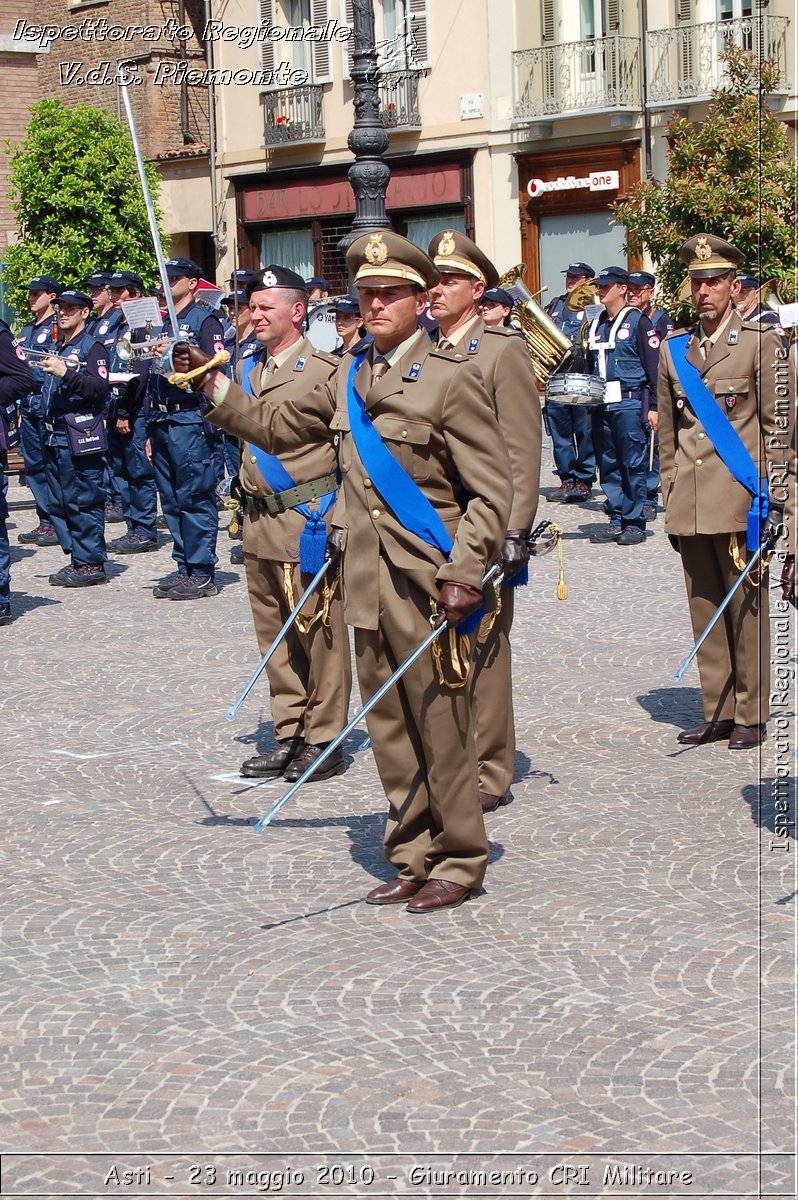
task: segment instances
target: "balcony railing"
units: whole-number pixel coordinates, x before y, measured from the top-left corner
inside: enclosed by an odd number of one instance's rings
[[[784,78],[786,66],[786,31],[789,18],[762,15],[691,25],[685,25],[649,31],[647,37],[649,102],[653,104],[708,96],[716,88],[726,82],[725,65],[720,59],[720,54],[732,45],[751,51],[761,58],[775,58]]]
[[[517,120],[613,108],[639,108],[641,103],[640,88],[640,42],[635,38],[613,36],[570,43],[542,46],[514,52],[515,93],[514,116]]]
[[[420,130],[421,126],[418,93],[418,72],[408,71],[381,71],[379,81],[380,117],[385,128],[399,130]]]
[[[321,85],[305,85],[262,93],[261,98],[264,110],[264,146],[269,147],[300,143],[323,142],[326,136],[322,112],[323,89]]]

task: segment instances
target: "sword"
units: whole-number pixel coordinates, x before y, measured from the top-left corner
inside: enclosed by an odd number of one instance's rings
[[[772,543],[770,537],[765,537],[763,541],[745,566],[714,614],[691,651],[673,676],[674,681],[681,681],[684,675],[719,619],[730,603],[732,598],[763,554],[768,550],[772,550]]]
[[[341,744],[356,725],[361,721],[400,678],[426,651],[448,626],[445,620],[439,614],[429,619],[434,622],[432,630],[351,719],[318,757],[289,788],[270,810],[254,824],[254,832],[261,832],[273,819],[283,806]],[[501,568],[497,563],[484,574],[482,581],[483,588],[488,582],[499,582],[503,573]]]
[[[326,559],[294,607],[238,698],[225,714],[226,719],[230,721],[234,720],[244,701],[264,670],[269,661],[295,621],[305,603],[329,568],[332,561]]]

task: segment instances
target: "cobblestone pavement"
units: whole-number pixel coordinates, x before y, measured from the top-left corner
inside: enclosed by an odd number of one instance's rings
[[[14,624],[0,632],[6,662],[1,787],[6,839],[2,1101],[6,1194],[108,1194],[100,1175],[111,1166],[155,1164],[148,1194],[198,1194],[197,1179],[163,1177],[164,1164],[236,1166],[278,1162],[304,1172],[304,1184],[282,1184],[286,1194],[473,1195],[460,1180],[409,1182],[402,1154],[428,1165],[507,1163],[539,1172],[538,1189],[503,1182],[480,1195],[793,1195],[794,1187],[793,977],[796,888],[794,843],[778,836],[773,783],[795,752],[793,695],[787,692],[762,752],[731,754],[724,743],[693,750],[676,746],[677,731],[702,719],[695,667],[678,686],[671,676],[691,644],[680,565],[657,521],[644,547],[591,546],[585,536],[605,521],[598,507],[540,506],[564,525],[569,599],[557,602],[555,557],[533,563],[531,585],[516,606],[515,679],[519,750],[512,803],[487,818],[493,857],[482,896],[459,909],[423,918],[363,904],[365,892],[389,875],[380,850],[384,803],[364,729],[350,739],[347,775],[303,788],[260,836],[249,825],[283,793],[281,785],[247,786],[237,764],[270,741],[267,697],[258,690],[231,725],[223,716],[257,661],[242,570],[227,565],[229,541],[220,533],[220,595],[200,603],[155,601],[151,584],[173,567],[166,539],[157,554],[113,558],[106,587],[72,591],[47,586],[62,552],[17,546],[16,535],[36,522],[16,481],[10,490]],[[651,1185],[603,1177],[611,1163],[693,1170],[693,1184]],[[316,1167],[334,1162],[373,1165],[377,1179],[330,1188]],[[794,674],[794,633],[775,623],[781,673]],[[586,1177],[548,1175],[556,1163],[591,1172]],[[227,1194],[249,1194],[246,1182],[227,1176]]]

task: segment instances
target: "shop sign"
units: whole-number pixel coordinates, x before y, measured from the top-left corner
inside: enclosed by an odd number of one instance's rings
[[[352,190],[346,178],[315,183],[298,182],[276,187],[256,187],[243,189],[242,208],[244,223],[258,223],[271,220],[297,220],[353,213],[355,208]],[[459,164],[394,169],[388,186],[386,201],[388,208],[399,208],[462,204]]]
[[[611,170],[593,171],[589,176],[579,177],[571,175],[547,181],[537,178],[530,179],[527,188],[528,195],[534,199],[547,192],[574,190],[583,188],[593,192],[607,190],[617,190],[619,186],[619,172]]]

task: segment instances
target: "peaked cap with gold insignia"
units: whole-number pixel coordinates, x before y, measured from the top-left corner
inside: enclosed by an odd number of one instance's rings
[[[424,290],[428,289],[438,282],[439,274],[431,259],[416,245],[407,239],[389,230],[362,234],[353,241],[346,254],[347,267],[354,277],[355,285],[380,286],[373,281],[380,279],[385,280],[384,287],[397,282],[413,284]]]
[[[428,251],[440,273],[466,274],[482,282],[486,288],[497,287],[499,280],[499,273],[493,264],[474,242],[461,232],[449,229],[436,234],[430,243]]]
[[[689,275],[695,278],[710,278],[724,273],[730,270],[735,270],[744,259],[744,253],[732,244],[714,235],[702,233],[694,236],[684,243],[679,252],[679,257],[687,266]]]

